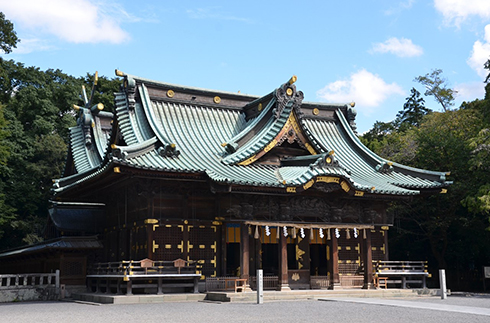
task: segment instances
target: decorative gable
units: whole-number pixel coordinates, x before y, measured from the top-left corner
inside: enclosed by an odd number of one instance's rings
[[[297,91],[294,82],[298,79],[294,75],[290,80],[282,85],[272,93],[251,103],[244,108],[244,110],[250,110],[258,106],[257,111],[261,111],[250,124],[237,135],[227,142],[222,144],[226,151],[223,160],[225,164],[249,165],[259,160],[276,147],[280,147],[285,143],[298,145],[298,147],[305,150],[304,154],[315,155],[321,153],[326,152],[326,149],[317,143],[311,140],[301,122],[303,115],[301,108],[301,104],[304,97],[302,91]],[[262,108],[264,103],[266,103],[265,109]]]

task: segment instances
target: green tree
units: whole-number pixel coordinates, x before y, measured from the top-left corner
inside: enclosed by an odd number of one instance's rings
[[[407,97],[404,105],[403,110],[399,111],[396,117],[396,123],[400,125],[400,126],[406,124],[410,126],[419,126],[424,116],[431,112],[431,110],[425,107],[425,100],[420,97],[420,92],[413,88],[411,90],[411,96]]]
[[[5,16],[3,12],[0,12],[0,48],[4,53],[9,54],[12,50],[12,48],[16,48],[17,43],[21,41],[17,37],[16,33],[14,30],[13,25]]]
[[[17,246],[21,244],[39,242],[43,237],[43,227],[46,220],[49,200],[51,196],[52,179],[60,177],[65,167],[69,137],[69,127],[76,125],[73,105],[83,105],[81,95],[82,85],[86,86],[90,96],[93,83],[92,75],[77,78],[65,74],[58,70],[50,70],[43,71],[35,67],[27,67],[20,63],[0,59],[0,69],[5,77],[0,78],[0,102],[3,102],[3,110],[6,122],[2,128],[5,132],[3,146],[0,140],[0,152],[4,145],[9,153],[3,166],[4,171],[0,173],[0,210],[8,210],[13,217],[3,217],[8,220],[0,222],[0,230],[4,231],[3,240],[0,233],[0,249]],[[106,111],[113,111],[113,93],[119,89],[121,81],[101,76],[98,80],[98,84],[93,96],[93,103],[103,103]]]
[[[458,230],[462,232],[480,218],[470,215],[461,203],[467,195],[476,192],[479,186],[479,179],[469,166],[469,157],[471,153],[471,149],[468,143],[478,132],[482,125],[482,121],[479,112],[461,109],[442,113],[434,112],[426,117],[414,134],[417,145],[416,156],[410,166],[441,171],[450,171],[454,184],[448,189],[447,194],[435,195],[411,202],[399,203],[395,208],[396,217],[403,229],[403,234],[397,236],[406,243],[408,241],[420,243],[420,253],[426,252],[428,245],[432,257],[437,261],[439,268],[447,268],[449,258],[454,264],[462,262],[459,254],[453,252],[458,241],[451,233]]]
[[[489,73],[486,77],[484,81],[484,83],[487,83],[488,84],[490,80],[490,59],[488,59],[484,64],[484,69],[488,70],[489,72]]]
[[[434,69],[431,73],[428,73],[424,76],[418,76],[413,80],[425,86],[426,90],[424,94],[427,96],[433,96],[438,103],[442,105],[443,111],[448,111],[454,104],[454,95],[458,92],[448,87],[446,79],[442,77],[442,69]]]
[[[3,111],[4,107],[0,103],[0,238],[3,236],[5,229],[11,221],[15,220],[15,210],[6,203],[5,184],[2,179],[8,174],[7,160],[8,161],[10,154],[9,147],[6,141],[9,134],[6,129],[7,127],[7,123],[4,117]]]
[[[3,194],[5,207],[15,211],[15,218],[3,224],[4,237],[0,241],[0,249],[38,241],[42,239],[42,226],[38,224],[45,221],[52,182],[52,178],[60,176],[65,164],[68,136],[68,128],[76,124],[72,108],[72,104],[80,104],[79,94],[82,84],[81,80],[67,75],[58,70],[42,71],[38,68],[28,67],[12,61],[0,60],[0,68],[6,76],[0,86],[0,98],[4,106],[4,114],[7,122],[5,128],[7,135],[4,142],[9,152],[4,171],[0,174],[1,188],[0,194]]]

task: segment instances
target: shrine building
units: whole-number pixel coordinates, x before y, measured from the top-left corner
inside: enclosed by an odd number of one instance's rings
[[[119,93],[115,93],[115,113],[107,112],[84,95],[85,107],[78,107],[77,126],[70,129],[70,141],[65,173],[62,178],[54,180],[54,195],[50,218],[53,238],[69,240],[73,243],[85,239],[98,246],[72,255],[65,253],[64,260],[80,261],[83,270],[94,262],[149,259],[166,261],[180,258],[197,262],[202,281],[212,277],[234,276],[250,279],[258,269],[263,269],[265,276],[277,277],[278,290],[308,286],[317,277],[327,277],[332,287],[342,283],[343,267],[363,267],[364,288],[372,285],[372,266],[362,266],[377,260],[388,260],[388,233],[394,219],[387,214],[388,203],[398,200],[408,200],[445,192],[450,183],[446,179],[446,173],[412,168],[381,158],[365,147],[357,137],[354,104],[339,104],[304,102],[303,93],[295,88],[296,76],[260,97],[184,86],[154,81],[115,71],[124,80]]]

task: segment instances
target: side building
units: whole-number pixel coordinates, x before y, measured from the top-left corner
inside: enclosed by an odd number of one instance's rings
[[[372,266],[362,266],[376,260],[388,260],[387,234],[394,221],[386,213],[389,202],[443,193],[451,183],[446,180],[446,173],[416,169],[385,160],[367,149],[356,136],[354,104],[328,104],[303,102],[303,93],[295,88],[296,77],[261,97],[175,85],[148,80],[116,71],[124,80],[121,91],[115,94],[115,114],[105,112],[85,98],[85,107],[78,107],[78,125],[70,129],[71,138],[65,175],[54,181],[54,196],[49,223],[54,239],[88,239],[96,248],[88,249],[81,258],[83,270],[93,262],[151,259],[156,260],[174,260],[178,258],[196,261],[201,277],[238,276],[249,278],[260,268],[266,276],[277,276],[279,290],[309,286],[314,277],[327,277],[332,286],[341,283],[343,274],[350,273],[349,268],[364,267],[364,288],[372,285]]]

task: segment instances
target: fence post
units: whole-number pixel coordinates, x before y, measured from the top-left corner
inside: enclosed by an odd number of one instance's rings
[[[439,272],[440,285],[441,293],[441,299],[447,299],[446,279],[445,271],[444,269],[440,269]]]

